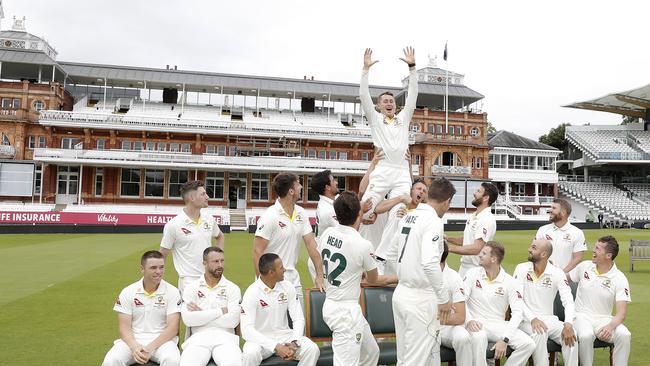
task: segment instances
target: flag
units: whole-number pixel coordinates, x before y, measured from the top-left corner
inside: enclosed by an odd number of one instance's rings
[[[447,44],[446,42],[444,51],[443,56],[443,58],[446,62],[447,60],[448,51],[447,48]]]

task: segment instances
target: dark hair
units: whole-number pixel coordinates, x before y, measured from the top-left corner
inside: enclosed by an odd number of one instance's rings
[[[360,209],[360,203],[358,198],[356,194],[352,192],[348,191],[343,191],[334,202],[333,206],[337,217],[338,222],[342,225],[351,225],[355,223],[358,217]]]
[[[572,210],[572,208],[569,202],[564,199],[560,198],[557,198],[553,200],[553,203],[560,205],[561,209],[565,211],[568,217],[571,214]]]
[[[320,195],[324,193],[326,186],[330,184],[331,171],[329,169],[317,173],[313,176],[312,176],[310,185],[313,190]]]
[[[441,256],[440,261],[442,263],[444,263],[446,260],[448,256],[449,250],[448,245],[447,243],[443,241],[444,249]]]
[[[428,189],[428,198],[432,200],[440,203],[448,200],[453,197],[456,192],[456,190],[452,183],[447,179],[443,177],[440,177],[433,180]]]
[[[421,178],[419,178],[415,179],[412,183],[412,187],[411,185],[412,189],[416,184],[421,183],[425,185],[426,187],[426,183],[425,180]]]
[[[298,176],[293,173],[281,173],[274,177],[273,184],[273,188],[276,194],[280,197],[285,197],[293,186],[296,181],[298,181]]]
[[[497,199],[499,194],[498,189],[493,183],[489,182],[485,182],[481,183],[481,185],[484,189],[484,195],[486,195],[489,197],[488,204],[490,207]]]
[[[378,102],[380,101],[383,96],[387,95],[393,97],[394,100],[394,94],[392,92],[386,91],[382,93],[378,96],[377,101]]]
[[[611,253],[612,255],[612,260],[614,260],[618,254],[619,250],[619,245],[615,237],[608,235],[609,236],[604,236],[598,239],[598,243],[599,242],[606,244],[605,251],[606,249],[606,253]]]
[[[269,273],[274,267],[274,264],[276,260],[280,258],[277,254],[273,253],[265,253],[260,257],[258,267],[260,274],[265,275]]]
[[[195,181],[189,181],[182,185],[180,193],[181,193],[181,197],[185,200],[187,194],[193,191],[197,191],[199,187],[204,187],[204,183],[202,181],[198,180],[193,180]]]
[[[505,250],[504,246],[500,243],[496,241],[487,241],[486,246],[491,248],[491,255],[497,258],[498,263],[501,264],[505,256]]]
[[[162,253],[156,250],[152,250],[144,253],[141,257],[141,265],[145,266],[144,265],[149,258],[164,259],[164,257]]]
[[[209,253],[213,252],[220,253],[224,253],[224,251],[220,248],[215,246],[211,246],[206,248],[205,249],[203,252],[203,260],[206,261],[209,255]]]

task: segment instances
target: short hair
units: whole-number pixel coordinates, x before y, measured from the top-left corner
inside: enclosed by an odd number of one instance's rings
[[[360,202],[356,194],[352,192],[348,191],[343,191],[336,199],[333,204],[336,216],[338,221],[341,225],[345,225],[349,226],[355,223],[358,217],[360,210]]]
[[[280,197],[285,197],[296,181],[298,181],[298,176],[293,173],[281,173],[274,177],[273,184],[273,188],[275,193]]]
[[[505,256],[505,250],[504,246],[500,243],[496,241],[487,241],[486,246],[491,248],[491,255],[497,258],[498,263],[501,264]]]
[[[204,183],[202,181],[198,180],[193,180],[195,181],[189,181],[182,185],[180,193],[184,201],[186,199],[186,195],[190,193],[190,192],[197,191],[199,187],[204,187]]]
[[[488,203],[490,207],[497,199],[499,194],[498,189],[493,183],[489,182],[484,182],[480,184],[484,189],[484,195],[488,195],[489,198]]]
[[[148,259],[153,258],[160,259],[164,259],[164,257],[162,253],[157,250],[149,250],[151,251],[146,251],[141,257],[141,265],[145,266],[144,265]]]
[[[553,252],[553,247],[552,242],[546,239],[543,239],[539,241],[545,244],[544,245],[543,250],[547,252],[548,253],[548,257],[550,258]]]
[[[618,254],[619,250],[619,245],[616,238],[610,235],[609,235],[601,237],[597,241],[606,244],[605,251],[612,254],[612,260],[614,260]]]
[[[447,256],[448,258],[449,250],[448,245],[447,243],[443,241],[443,245],[444,247],[440,260],[441,264],[442,263],[446,262]]]
[[[447,179],[443,177],[440,177],[433,180],[428,189],[428,198],[437,202],[443,202],[448,200],[452,198],[456,192],[456,190],[452,183]]]
[[[273,253],[265,253],[260,257],[258,265],[258,269],[260,274],[265,275],[269,273],[274,267],[274,264],[276,260],[280,258],[277,254]]]
[[[323,194],[327,185],[331,184],[330,183],[331,170],[328,169],[317,173],[313,176],[312,176],[310,185],[313,190],[320,195],[324,195]]]
[[[561,198],[557,198],[553,200],[553,203],[560,205],[561,209],[565,211],[568,217],[571,214],[572,210],[572,208],[570,204],[567,200]]]
[[[393,97],[394,100],[395,98],[393,93],[388,91],[385,91],[379,95],[377,99],[377,102],[379,102],[383,96],[387,95]]]
[[[426,183],[425,180],[421,178],[418,178],[414,180],[411,186],[413,188],[416,184],[420,183],[425,185],[426,187]]]
[[[211,246],[206,248],[205,249],[203,252],[203,261],[207,261],[208,257],[211,252],[222,253],[223,255],[224,251],[220,248],[215,246]]]

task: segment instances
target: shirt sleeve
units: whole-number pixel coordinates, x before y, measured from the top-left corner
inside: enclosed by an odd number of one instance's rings
[[[446,304],[449,300],[449,293],[444,285],[442,271],[440,267],[440,260],[443,237],[441,223],[436,223],[433,225],[428,225],[422,236],[421,249],[421,263],[424,273],[433,289],[437,295],[438,299],[438,304]]]
[[[277,224],[272,221],[270,213],[267,211],[262,214],[257,223],[257,229],[255,235],[267,240],[271,240],[275,231]]]
[[[526,279],[524,267],[520,263],[515,269],[513,273],[513,277],[515,281],[520,285],[521,291],[523,297],[523,288],[525,284]],[[524,299],[522,303],[522,315],[524,320],[530,321],[537,317],[529,307]]]
[[[287,287],[288,297],[288,310],[292,320],[293,324],[293,340],[297,340],[301,339],[304,334],[305,324],[305,320],[300,301],[297,298],[295,289],[292,285]]]
[[[213,225],[212,232],[212,236],[214,237],[218,237],[222,232],[220,229],[216,219],[215,220],[214,216],[211,216],[211,220]]]
[[[191,303],[198,303],[197,288],[193,284],[186,287],[183,292],[182,299],[183,297],[183,302],[181,306],[181,317],[186,326],[192,327],[204,325],[222,315],[222,311],[220,308],[210,309],[206,309],[199,311],[188,311],[187,305]]]
[[[363,269],[365,272],[370,271],[376,268],[377,268],[377,266],[376,262],[372,257],[373,248],[371,243],[367,241],[363,241],[364,246],[362,251],[363,257],[362,261],[363,261],[362,265]]]
[[[616,282],[616,290],[615,301],[618,302],[620,301],[631,302],[630,286],[628,280],[622,275]]]
[[[586,251],[587,249],[586,241],[582,230],[577,230],[577,234],[578,233],[574,239],[573,246],[573,252],[579,252]]]
[[[172,249],[176,240],[176,235],[175,231],[173,227],[173,221],[169,221],[169,222],[165,224],[163,231],[163,235],[160,246],[167,249]]]
[[[175,313],[180,313],[181,309],[182,301],[180,293],[178,289],[170,285],[168,285],[167,291],[169,291],[169,295],[167,307],[167,315]]]
[[[410,127],[410,122],[415,110],[417,101],[418,93],[418,85],[417,72],[415,68],[411,68],[409,74],[409,79],[408,92],[404,107],[400,114],[404,113],[403,117],[404,127],[409,130]]]
[[[125,288],[120,293],[116,299],[113,309],[114,311],[125,314],[130,315],[132,314],[132,306],[133,300],[127,296]]]
[[[373,128],[375,111],[374,106],[371,95],[370,95],[368,78],[369,70],[362,70],[360,86],[359,90],[362,109],[368,120],[370,127]]]
[[[508,323],[504,337],[512,338],[513,335],[518,328],[523,318],[523,308],[525,305],[523,301],[522,290],[520,283],[510,278],[507,285],[508,289],[509,304],[511,311],[511,317]]]
[[[463,282],[460,278],[457,274],[449,284],[452,300],[453,303],[462,302],[466,300],[465,296],[465,292]]]
[[[582,273],[584,269],[584,265],[582,265],[586,262],[581,262],[573,269],[569,272],[569,277],[573,283],[579,283]]]
[[[539,228],[536,233],[535,238],[537,240],[545,239],[544,235],[543,234],[543,226]]]
[[[470,275],[474,272],[470,269],[469,271],[465,273],[464,277],[462,279],[463,288],[465,289],[465,295],[466,301],[469,300],[473,287],[473,282],[472,275]],[[473,316],[471,313],[469,303],[466,306],[466,319],[465,323],[470,322],[468,321],[473,320]]]
[[[227,301],[227,306],[228,312],[217,317],[215,324],[220,327],[228,329],[234,329],[240,322],[240,318],[241,308],[240,304],[241,300],[241,291],[238,286],[232,284],[228,286]],[[218,310],[221,312],[221,309]]]
[[[302,210],[301,214],[303,221],[301,236],[304,236],[314,232],[311,225],[310,220],[306,212]]]
[[[496,227],[495,226],[495,221],[491,220],[489,216],[485,216],[479,220],[477,230],[475,231],[475,235],[474,240],[481,239],[486,243],[491,240],[494,236]]]
[[[573,324],[575,317],[575,306],[574,301],[570,287],[567,279],[562,270],[558,270],[556,273],[555,280],[558,284],[558,291],[564,309],[565,317],[564,322],[567,323]]]
[[[255,328],[257,304],[257,298],[249,286],[249,290],[246,291],[243,297],[241,307],[241,328],[242,336],[245,341],[255,343],[260,345],[269,352],[274,352],[277,344],[273,339],[264,335]],[[255,284],[250,286],[256,286]]]

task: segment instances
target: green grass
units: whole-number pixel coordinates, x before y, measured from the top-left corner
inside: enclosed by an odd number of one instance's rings
[[[114,299],[122,288],[139,278],[138,261],[142,251],[158,248],[160,234],[113,234],[109,235],[31,234],[27,235],[0,235],[0,327],[4,334],[0,346],[0,365],[95,365],[100,363],[104,355],[118,336],[116,315],[112,310]],[[650,232],[638,230],[592,230],[585,232],[590,250],[597,238],[606,234],[614,234],[622,245],[617,264],[630,280],[633,302],[629,307],[626,323],[633,335],[630,365],[650,365],[650,355],[642,351],[650,348],[650,340],[644,336],[650,327],[650,262],[637,262],[635,273],[628,273],[628,247],[630,239],[648,239]],[[226,234],[226,276],[240,286],[243,292],[253,280],[254,274],[251,257],[252,235],[245,233]],[[517,263],[525,261],[527,247],[535,233],[534,231],[499,231],[496,238],[506,245],[505,269],[511,273]],[[309,277],[306,267],[306,255],[303,248],[299,269],[306,287]],[[594,365],[607,365],[606,350],[597,350]],[[177,278],[172,263],[168,260],[166,278],[175,285]],[[449,265],[458,268],[458,256],[450,255]]]

